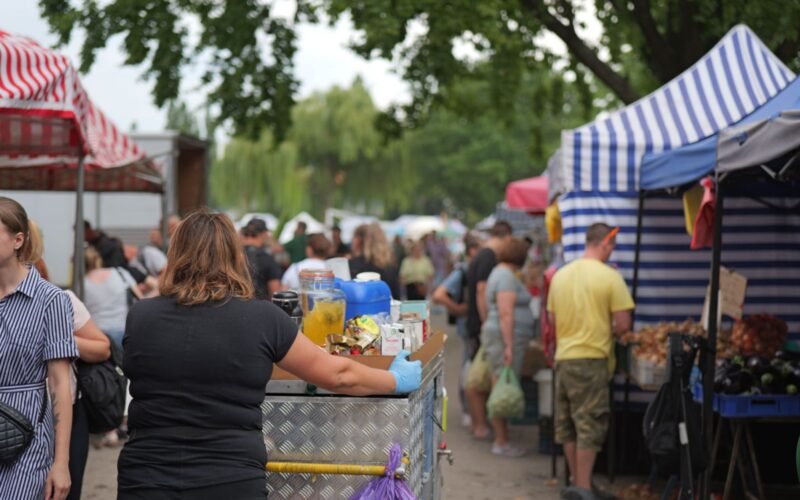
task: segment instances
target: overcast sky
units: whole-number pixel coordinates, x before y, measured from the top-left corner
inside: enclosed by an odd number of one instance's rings
[[[409,95],[406,84],[393,72],[391,63],[382,60],[366,61],[352,53],[346,46],[355,33],[349,20],[342,20],[335,27],[319,26],[301,26],[299,30],[298,52],[295,57],[296,75],[300,83],[300,97],[305,96],[314,91],[327,89],[333,85],[349,85],[359,74],[365,82],[378,106],[385,107],[394,102],[407,100]],[[109,46],[99,52],[97,59],[90,72],[82,76],[83,84],[92,99],[114,121],[126,131],[135,122],[140,131],[160,131],[165,126],[165,112],[154,106],[150,91],[153,82],[142,81],[143,67],[123,66],[124,56],[118,36]],[[40,15],[37,0],[18,0],[4,5],[0,29],[30,37],[44,45],[52,46],[57,38],[50,33],[46,22]],[[189,75],[186,80],[182,97],[192,107],[202,106],[204,94],[190,89],[198,82]],[[56,50],[68,56],[75,66],[79,64],[80,39],[74,36],[71,45]]]

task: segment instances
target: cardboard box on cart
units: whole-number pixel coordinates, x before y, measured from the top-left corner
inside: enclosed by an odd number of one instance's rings
[[[443,331],[436,331],[421,348],[411,354],[409,360],[414,361],[418,360],[422,362],[423,368],[431,362],[443,349],[446,337]],[[393,356],[346,356],[357,362],[373,368],[385,369],[389,368],[394,358]],[[275,365],[271,380],[299,380],[297,377]]]

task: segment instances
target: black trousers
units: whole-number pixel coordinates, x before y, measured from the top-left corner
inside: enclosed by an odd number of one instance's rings
[[[71,479],[71,487],[66,500],[80,500],[84,473],[87,461],[89,444],[89,426],[85,408],[82,399],[77,399],[73,406],[73,415],[69,455],[69,471]]]
[[[179,490],[150,488],[122,491],[118,491],[117,500],[216,500],[220,499],[233,500],[263,500],[267,498],[266,477],[259,479],[241,481],[199,488]]]

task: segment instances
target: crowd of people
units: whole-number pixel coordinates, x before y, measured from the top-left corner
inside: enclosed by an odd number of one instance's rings
[[[517,458],[527,451],[522,443],[512,443],[504,419],[486,417],[487,396],[505,366],[520,375],[525,355],[541,324],[555,330],[555,438],[564,445],[576,499],[591,491],[594,460],[605,439],[609,411],[608,382],[612,366],[612,334],[629,330],[633,303],[620,273],[605,264],[614,248],[617,229],[600,223],[588,227],[584,257],[562,267],[546,285],[539,254],[529,240],[516,238],[508,222],[496,222],[485,240],[471,232],[464,237],[464,258],[454,260],[443,240],[432,233],[417,241],[389,240],[377,223],[358,226],[349,245],[342,241],[340,229],[333,227],[330,239],[322,233],[307,234],[305,224],[299,223],[293,239],[283,247],[274,241],[264,220],[252,219],[237,232],[228,216],[200,211],[182,220],[170,217],[166,242],[155,229],[148,244],[135,249],[85,223],[84,300],[49,283],[41,231],[15,200],[0,197],[0,424],[14,414],[40,427],[12,460],[0,461],[0,498],[79,498],[90,440],[86,403],[74,363],[100,364],[119,352],[131,386],[121,426],[94,441],[99,446],[126,442],[118,463],[119,499],[170,498],[177,491],[185,498],[213,494],[238,498],[265,498],[260,403],[274,363],[319,387],[353,395],[413,391],[421,381],[421,366],[401,353],[388,371],[375,370],[340,357],[327,356],[299,333],[294,322],[267,299],[280,290],[297,289],[299,270],[322,268],[331,257],[346,257],[352,277],[366,271],[379,273],[397,299],[431,299],[446,310],[463,344],[463,376],[478,359],[489,366],[490,384],[480,389],[461,382],[462,422],[477,440],[491,440],[491,454]]]
[[[407,360],[408,352],[399,353],[388,370],[374,369],[342,357],[328,356],[297,331],[297,325],[281,310],[265,299],[280,287],[281,269],[261,253],[269,239],[257,221],[237,232],[228,216],[202,211],[170,220],[167,242],[155,230],[148,245],[134,250],[86,223],[84,301],[48,282],[41,232],[18,202],[0,196],[0,429],[0,497],[24,500],[79,499],[90,439],[87,411],[96,404],[83,397],[88,389],[76,375],[76,362],[98,365],[122,352],[122,367],[130,382],[129,415],[111,435],[129,434],[118,462],[118,499],[216,498],[264,499],[266,495],[264,468],[267,458],[261,434],[261,401],[274,364],[322,388],[350,395],[409,393],[421,384],[421,364]],[[327,255],[328,242],[309,234],[306,259]],[[272,267],[270,273],[255,275],[250,259]],[[368,266],[373,257],[362,240],[360,255]]]
[[[510,367],[518,377],[531,340],[538,336],[542,327],[552,332],[553,348],[544,347],[555,366],[556,381],[555,402],[555,441],[563,445],[572,485],[562,491],[562,498],[607,498],[607,494],[597,489],[592,481],[592,472],[597,454],[605,441],[610,410],[609,381],[614,371],[613,336],[631,330],[634,304],[621,273],[607,264],[615,247],[618,229],[596,222],[587,228],[584,256],[558,269],[554,266],[545,272],[538,252],[530,246],[531,240],[514,238],[511,225],[501,220],[490,229],[488,239],[482,241],[469,234],[465,239],[465,261],[456,267],[433,292],[432,299],[447,309],[463,346],[461,387],[462,422],[477,440],[492,440],[491,454],[515,458],[526,454],[524,443],[509,443],[508,427],[504,419],[487,419],[487,399],[503,367]],[[489,365],[490,382],[482,387],[465,383],[470,366],[480,361]]]

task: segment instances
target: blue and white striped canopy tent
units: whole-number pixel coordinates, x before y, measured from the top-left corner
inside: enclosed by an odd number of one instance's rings
[[[644,155],[663,151],[695,142],[737,122],[776,95],[794,78],[793,74],[761,41],[747,26],[738,25],[725,35],[715,47],[690,68],[667,84],[633,104],[577,129],[562,132],[560,164],[566,191],[634,192],[639,188],[639,167]]]
[[[720,133],[718,132],[698,142],[658,153],[651,153],[644,156],[641,165],[641,174],[640,187],[644,190],[656,190],[680,186],[699,179],[713,171],[717,160],[717,141]],[[771,99],[735,124],[736,127],[746,124],[774,118],[782,112],[787,110],[800,109],[800,78],[795,78],[792,82]]]
[[[585,230],[593,222],[601,221],[621,227],[613,260],[630,284],[633,276],[640,169],[644,155],[665,151],[700,141],[737,122],[757,109],[783,90],[794,76],[746,26],[736,26],[712,50],[676,79],[638,102],[578,129],[563,132],[559,164],[567,192],[559,201],[564,231],[563,242],[566,261],[578,258],[583,251]],[[700,317],[709,275],[710,251],[689,251],[690,236],[686,233],[681,200],[664,195],[648,196],[643,215],[643,233],[636,316],[637,324]],[[750,277],[746,313],[760,311],[772,312],[788,320],[792,332],[800,332],[800,314],[795,313],[797,298],[784,298],[785,291],[800,282],[800,263],[789,255],[798,248],[797,240],[786,236],[800,223],[771,212],[761,204],[746,198],[728,199],[725,206],[726,226],[723,237],[728,245],[724,264]]]

